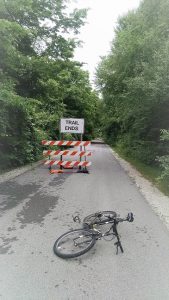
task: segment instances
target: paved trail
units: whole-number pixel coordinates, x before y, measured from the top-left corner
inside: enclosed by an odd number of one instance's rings
[[[19,176],[12,180],[0,184],[0,299],[9,300],[77,300],[81,299],[114,300],[169,300],[169,233],[143,197],[133,181],[128,176],[113,156],[109,146],[99,144],[89,147],[94,151],[92,159],[93,164],[90,168],[90,174],[73,174],[49,175],[47,170],[42,166],[38,167]],[[52,247],[57,237],[69,229],[79,227],[72,220],[72,215],[79,213],[82,217],[99,210],[116,210],[121,216],[125,216],[128,211],[133,211],[135,216],[135,223],[119,224],[119,230],[124,250],[124,254],[115,255],[116,250],[112,242],[99,241],[90,252],[79,258],[67,261],[60,259],[53,254]]]

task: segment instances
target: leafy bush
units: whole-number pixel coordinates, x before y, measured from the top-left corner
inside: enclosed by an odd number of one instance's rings
[[[160,157],[158,157],[158,161],[160,162],[162,169],[163,170],[161,175],[159,179],[162,181],[165,180],[163,181],[168,181],[168,187],[169,185],[169,130],[162,130],[161,133],[161,139],[164,143],[164,147],[168,149],[168,154],[166,155],[164,155]]]
[[[0,170],[9,169],[12,167],[20,166],[26,163],[31,162],[37,159],[41,153],[40,146],[40,141],[45,135],[43,131],[39,129],[35,126],[37,119],[35,112],[35,103],[26,102],[23,98],[18,96],[7,88],[1,85],[0,98],[0,108],[1,106],[0,114]]]

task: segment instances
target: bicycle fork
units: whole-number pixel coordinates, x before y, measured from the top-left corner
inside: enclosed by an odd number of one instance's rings
[[[116,241],[114,244],[116,247],[116,254],[117,256],[118,252],[119,247],[122,253],[124,252],[120,239],[120,238],[117,231],[117,227],[116,227],[118,223],[116,223],[116,220],[112,227],[113,228],[113,232],[115,235],[117,239],[117,243]]]

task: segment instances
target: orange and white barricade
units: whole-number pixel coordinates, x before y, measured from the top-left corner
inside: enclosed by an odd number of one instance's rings
[[[86,158],[87,157],[91,156],[92,152],[85,149],[87,146],[91,145],[91,141],[51,141],[43,140],[41,145],[48,146],[61,146],[59,147],[66,146],[71,146],[75,147],[79,146],[80,147],[80,151],[76,150],[45,150],[43,151],[43,155],[44,157],[48,157],[49,158],[45,160],[44,165],[47,165],[51,174],[58,173],[63,173],[63,168],[66,169],[73,169],[74,167],[78,167],[78,172],[87,173],[89,173],[87,169],[91,164],[91,162],[87,161]],[[77,156],[79,157],[79,161],[75,161],[63,160],[63,156],[68,156],[73,157]],[[59,166],[60,168],[59,170],[53,169],[52,170],[52,166]],[[60,156],[60,160],[55,160],[54,158],[58,156]],[[84,150],[82,151],[83,146]]]

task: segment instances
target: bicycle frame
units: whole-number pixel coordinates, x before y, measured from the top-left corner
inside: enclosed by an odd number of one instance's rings
[[[116,254],[118,254],[118,249],[119,247],[122,253],[124,252],[124,251],[122,247],[119,235],[117,230],[117,226],[119,222],[123,222],[125,220],[121,219],[117,220],[118,219],[114,219],[107,221],[99,221],[92,224],[91,225],[91,226],[98,225],[112,224],[107,232],[103,233],[102,234],[99,230],[92,228],[91,229],[89,225],[89,231],[91,231],[91,235],[95,235],[97,240],[102,238],[103,237],[111,235],[113,235],[117,238],[117,242],[114,243],[114,246],[115,244],[117,248],[116,250]],[[82,244],[83,243],[78,243],[78,245]],[[113,230],[114,231],[110,233],[111,230]]]

